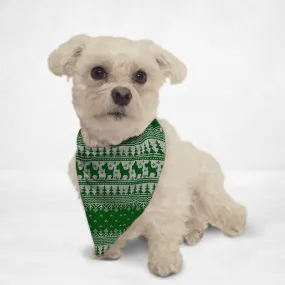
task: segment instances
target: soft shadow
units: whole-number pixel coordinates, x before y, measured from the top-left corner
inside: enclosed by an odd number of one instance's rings
[[[85,258],[92,259],[93,259],[92,256],[92,255],[94,251],[94,246],[91,244],[87,245],[83,248],[82,254]]]
[[[136,239],[127,243],[127,245],[123,251],[123,256],[130,258],[137,257],[135,258],[145,257],[147,254],[147,241],[144,237],[140,237]]]
[[[248,222],[246,226],[245,231],[239,236],[233,238],[250,237],[254,237],[258,236],[265,230],[257,226],[259,225],[251,222]],[[227,235],[220,230],[220,229],[213,227],[210,226],[204,233],[204,237],[208,237],[207,236],[211,238],[212,237],[225,236]]]
[[[147,255],[147,241],[145,238],[141,237],[137,239],[129,242],[128,242],[126,246],[123,250],[123,254],[121,258],[125,257],[129,259],[129,258],[133,258],[136,260],[141,259],[145,259]],[[84,247],[82,251],[82,255],[86,258],[92,260],[97,260],[92,258],[92,255],[94,251],[94,245],[90,244]]]
[[[209,226],[204,233],[204,235],[211,236],[217,236],[222,234],[221,230],[220,230],[217,228],[210,226]]]

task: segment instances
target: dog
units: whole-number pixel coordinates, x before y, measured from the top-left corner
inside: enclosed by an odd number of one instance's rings
[[[50,71],[57,76],[65,76],[72,78],[73,86],[72,91],[73,105],[80,122],[82,137],[86,145],[90,147],[98,147],[115,146],[133,137],[139,136],[156,117],[159,103],[159,90],[167,79],[172,84],[179,84],[186,78],[187,70],[186,65],[170,52],[149,40],[139,40],[135,41],[123,38],[109,37],[92,37],[85,35],[77,35],[61,45],[50,54],[48,61]],[[163,170],[151,201],[143,213],[101,258],[116,259],[120,257],[127,241],[143,236],[148,239],[148,267],[151,273],[161,276],[166,276],[179,272],[182,264],[182,258],[179,245],[184,241],[189,245],[193,245],[199,242],[208,226],[216,227],[230,237],[237,236],[244,232],[247,214],[246,207],[236,202],[224,189],[224,176],[218,162],[209,154],[197,148],[189,142],[182,141],[172,125],[167,120],[157,119],[164,131],[166,144],[166,155]],[[68,167],[68,173],[74,187],[80,192],[76,170],[76,160],[75,155],[71,160]]]
[[[114,169],[110,169],[107,162],[102,166],[102,168],[105,172],[107,179],[108,177],[113,178],[114,174],[114,170],[116,169],[112,168]]]
[[[141,167],[139,167],[137,161],[132,165],[132,169],[134,170],[135,174],[135,175],[137,178],[139,174],[141,178],[143,175],[143,166]]]
[[[148,173],[150,174],[154,174],[154,178],[155,177],[157,176],[157,169],[153,167],[152,166],[150,160],[149,162],[145,164],[146,168],[148,169]]]
[[[121,178],[122,180],[125,175],[128,179],[130,176],[130,174],[129,169],[125,169],[122,163],[120,163],[118,164],[116,169],[119,170],[120,170],[121,176]]]

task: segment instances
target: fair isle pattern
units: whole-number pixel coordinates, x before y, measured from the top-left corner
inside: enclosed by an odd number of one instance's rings
[[[103,255],[109,248],[131,225],[143,212],[149,203],[155,190],[164,164],[165,156],[165,137],[164,132],[158,121],[154,120],[141,135],[131,138],[116,146],[93,148],[86,146],[82,138],[81,131],[79,131],[77,139],[76,168],[83,204],[95,247],[95,251],[98,256]]]

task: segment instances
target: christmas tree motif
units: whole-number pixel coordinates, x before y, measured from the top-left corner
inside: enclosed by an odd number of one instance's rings
[[[107,152],[105,146],[103,149],[103,156],[106,157],[107,156]]]
[[[96,148],[95,150],[96,154],[95,155],[96,157],[100,157],[100,153],[99,148]]]
[[[103,189],[103,195],[106,196],[106,188],[104,184]]]
[[[150,193],[149,188],[149,184],[146,184],[146,186],[145,193],[148,194]]]
[[[134,156],[135,154],[136,148],[137,147],[134,146],[130,147],[130,151],[129,155]]]
[[[120,195],[120,189],[118,185],[116,188],[116,195]]]
[[[144,148],[144,154],[149,154],[149,152],[147,146],[147,142],[146,142],[143,144]]]
[[[128,149],[125,147],[123,147],[122,150],[122,156],[126,156],[127,154]]]
[[[114,156],[119,157],[120,155],[119,147],[116,147],[116,152],[114,152]]]
[[[151,143],[150,141],[149,146],[150,154],[154,154],[157,152],[155,152]]]
[[[109,151],[109,156],[111,157],[115,156],[113,154],[113,148],[111,147]]]
[[[140,184],[139,188],[138,193],[141,194],[143,193],[142,189],[142,185]]]
[[[131,188],[129,184],[127,191],[127,195],[130,195],[131,193]]]
[[[108,195],[113,196],[114,195],[113,191],[113,187],[111,186],[109,190],[107,191],[109,191],[108,194]]]
[[[156,152],[159,154],[163,155],[164,153],[164,152],[161,146],[158,141],[157,139],[156,143],[156,147],[158,151]]]
[[[150,144],[152,149],[154,150],[155,154],[156,154],[158,150],[157,150],[156,146],[156,142],[157,140],[152,139],[151,141],[150,139]]]
[[[146,143],[143,143],[144,150],[144,154],[148,154],[147,147],[146,148]]]

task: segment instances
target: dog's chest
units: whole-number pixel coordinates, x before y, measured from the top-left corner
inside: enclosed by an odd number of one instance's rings
[[[132,138],[117,146],[100,148],[89,148],[84,144],[80,131],[77,140],[76,168],[83,204],[90,229],[95,246],[96,255],[103,255],[116,240],[121,235],[125,232],[138,217],[142,214],[149,203],[155,190],[164,165],[166,148],[164,131],[156,119],[154,120],[140,136]]]

